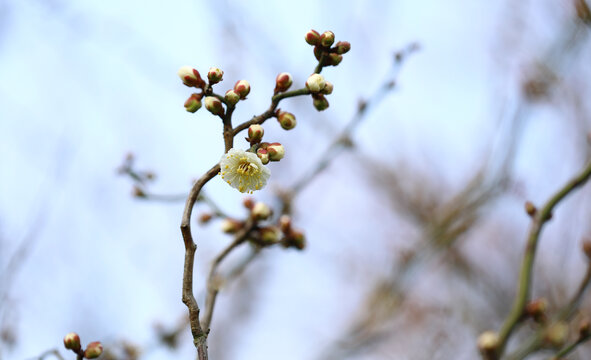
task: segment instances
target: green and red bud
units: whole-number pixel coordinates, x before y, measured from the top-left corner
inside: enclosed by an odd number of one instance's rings
[[[213,68],[210,68],[207,76],[210,84],[211,85],[215,84],[221,81],[223,77],[223,71],[218,68],[211,67]]]
[[[338,41],[335,46],[336,50],[336,53],[340,55],[347,53],[351,49],[351,45],[349,42],[343,41]]]
[[[240,95],[240,99],[245,99],[248,94],[249,94],[250,90],[250,84],[245,80],[239,80],[234,86],[234,91]]]
[[[186,86],[191,87],[202,88],[205,86],[205,82],[202,79],[198,71],[189,66],[184,66],[179,69],[178,74],[181,79]]]
[[[102,354],[103,350],[102,344],[99,342],[91,342],[87,347],[85,351],[84,352],[84,357],[88,359],[93,359],[98,357]]]
[[[329,65],[336,66],[342,61],[343,57],[344,56],[334,53],[330,53],[328,56],[327,64]]]
[[[331,31],[325,31],[320,37],[320,45],[322,45],[324,47],[331,47],[335,40],[335,34]]]
[[[292,85],[293,81],[292,75],[286,72],[282,72],[277,76],[276,81],[276,85],[275,92],[283,92],[288,90],[291,85]]]
[[[202,107],[202,101],[201,103],[202,94],[193,93],[185,102],[184,105],[185,109],[189,112],[194,113],[199,109]]]
[[[321,94],[315,94],[313,97],[313,104],[317,111],[322,111],[329,107],[329,103],[327,99]]]
[[[80,339],[79,335],[77,333],[71,332],[66,335],[63,340],[65,348],[71,350],[72,350],[77,353],[78,352],[79,352],[81,348]]]
[[[240,99],[240,95],[235,91],[232,89],[233,90],[228,90],[225,94],[225,99],[228,105],[233,106],[237,104]]]
[[[294,128],[296,125],[296,119],[295,117],[292,113],[280,111],[278,115],[278,120],[282,128],[286,130],[290,130]]]
[[[314,46],[319,44],[320,42],[320,35],[317,31],[313,30],[309,30],[306,34],[305,36],[305,40],[309,45],[313,45]]]
[[[269,154],[266,148],[260,147],[259,147],[256,152],[256,154],[264,165],[268,164],[270,160]]]
[[[327,81],[325,86],[321,93],[325,95],[329,95],[333,92],[333,88],[334,88],[333,84]]]
[[[251,144],[260,142],[262,139],[264,134],[264,130],[262,126],[258,124],[253,124],[255,125],[251,125],[248,129],[248,135],[247,142],[248,140]]]
[[[272,161],[279,161],[283,158],[285,154],[285,150],[283,146],[279,143],[272,143],[267,146],[267,151],[269,155],[269,160]]]
[[[206,96],[204,100],[205,104],[205,108],[213,114],[216,115],[223,116],[224,114],[224,109],[222,105],[222,102],[217,98],[213,96]]]

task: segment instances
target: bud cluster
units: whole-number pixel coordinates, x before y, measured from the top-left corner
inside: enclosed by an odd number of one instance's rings
[[[213,67],[208,70],[207,77],[208,83],[205,82],[198,71],[188,66],[184,66],[179,69],[178,74],[185,85],[189,87],[194,87],[201,90],[201,93],[193,93],[185,102],[184,107],[189,112],[194,113],[202,107],[202,99],[205,104],[205,108],[213,114],[221,117],[225,115],[224,103],[228,107],[233,107],[237,104],[239,100],[244,100],[250,91],[250,84],[245,80],[239,80],[234,87],[226,92],[224,97],[212,93],[212,86],[222,81],[224,72],[221,69]]]
[[[79,358],[92,359],[97,358],[101,355],[103,351],[103,347],[101,343],[97,341],[89,343],[86,348],[87,349],[82,349],[79,335],[73,332],[68,334],[63,338],[64,345],[66,349],[71,350],[79,356]]]
[[[325,96],[331,94],[333,90],[333,84],[325,80],[323,76],[319,74],[313,73],[308,79],[305,84],[307,89],[311,92],[313,100],[313,104],[315,108],[319,111],[323,111],[329,107],[329,103]]]
[[[314,46],[314,54],[316,58],[320,63],[321,66],[337,66],[342,61],[343,57],[342,55],[348,52],[351,47],[350,43],[345,41],[340,41],[334,44],[335,36],[332,31],[326,31],[321,34],[314,30],[309,30],[305,37],[306,42],[310,45]]]
[[[285,154],[285,150],[282,144],[275,142],[276,143],[261,142],[261,143],[254,145],[253,149],[263,164],[267,164],[271,161],[279,161],[283,158]]]
[[[299,250],[304,249],[306,244],[305,237],[302,231],[293,229],[291,223],[291,218],[287,215],[283,215],[273,224],[263,223],[272,219],[273,211],[265,202],[256,202],[251,198],[246,198],[243,202],[244,207],[249,211],[248,217],[254,224],[248,235],[249,241],[254,244],[263,247],[279,244],[285,248],[295,248]],[[231,218],[224,218],[221,224],[221,229],[224,233],[231,234],[235,234],[244,229],[248,220],[239,220]]]

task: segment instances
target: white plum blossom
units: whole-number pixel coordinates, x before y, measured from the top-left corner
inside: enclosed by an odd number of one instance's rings
[[[247,152],[243,150],[233,148],[223,155],[220,164],[220,173],[223,180],[241,192],[247,192],[251,193],[256,190],[260,190],[265,186],[270,175],[270,171],[261,161],[257,155],[251,152]]]

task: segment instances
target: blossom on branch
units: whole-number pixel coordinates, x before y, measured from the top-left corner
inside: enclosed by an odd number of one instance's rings
[[[270,170],[264,166],[262,162],[256,154],[238,149],[232,148],[222,157],[220,164],[221,171],[220,172],[221,176],[228,184],[242,192],[251,192],[262,189],[270,176]]]

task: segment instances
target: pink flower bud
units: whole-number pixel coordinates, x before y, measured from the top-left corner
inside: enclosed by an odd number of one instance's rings
[[[249,94],[250,90],[250,84],[245,80],[239,80],[234,86],[234,91],[239,94],[241,99],[245,99],[248,94]]]
[[[270,161],[278,161],[282,159],[284,157],[285,153],[284,147],[279,143],[272,143],[267,146],[267,149],[269,156]]]
[[[252,217],[256,220],[265,220],[269,218],[271,216],[272,212],[269,206],[266,204],[262,202],[257,202],[252,209],[251,213]]]
[[[185,101],[184,106],[188,112],[195,113],[202,106],[201,99],[202,95],[200,94],[194,93]]]
[[[344,41],[340,41],[335,45],[337,54],[341,55],[347,53],[351,48],[351,46],[349,42]]]
[[[251,143],[256,143],[260,142],[263,137],[264,133],[264,130],[262,126],[257,124],[253,124],[255,125],[251,125],[248,129],[248,141]]]
[[[291,74],[284,72],[282,72],[277,76],[276,81],[276,86],[275,91],[278,92],[283,92],[289,89],[290,86],[292,85],[293,81]]]
[[[270,160],[269,154],[267,150],[264,148],[258,148],[256,154],[264,165],[268,164],[268,163]]]
[[[325,86],[323,90],[320,92],[323,94],[328,95],[332,93],[334,88],[333,84],[327,81]]]
[[[278,120],[282,128],[286,130],[290,130],[294,128],[296,125],[296,120],[295,116],[291,113],[287,112],[280,112],[278,116]]]
[[[71,332],[66,335],[63,340],[65,348],[77,352],[81,349],[80,338],[78,334],[73,332]]]
[[[205,104],[205,108],[213,114],[216,115],[223,116],[224,114],[224,109],[222,105],[222,102],[217,98],[213,96],[206,96],[204,100]]]
[[[314,96],[313,100],[313,104],[317,111],[322,111],[328,108],[329,107],[329,103],[327,99],[321,94],[317,94],[319,95]]]
[[[334,33],[331,31],[325,31],[320,37],[320,44],[325,47],[330,47],[334,43],[335,37]]]
[[[326,84],[326,82],[323,76],[315,73],[315,74],[310,75],[305,84],[309,91],[313,93],[317,93],[321,91],[322,91]]]
[[[93,342],[89,344],[84,352],[84,357],[88,359],[93,359],[98,357],[102,354],[103,350],[102,344],[99,342]]]
[[[313,30],[311,30],[306,33],[305,38],[306,42],[310,45],[318,45],[320,42],[320,35],[317,31]]]
[[[189,66],[184,66],[179,69],[178,74],[181,79],[186,86],[191,87],[202,88],[205,86],[205,82],[201,78],[199,72],[195,69],[194,69]]]
[[[217,68],[211,67],[213,68],[210,68],[207,76],[208,76],[209,83],[212,85],[217,83],[221,81],[223,77],[223,71],[218,68]]]
[[[228,90],[225,94],[225,99],[228,104],[228,105],[233,106],[240,100],[240,96],[236,91],[232,90]]]

